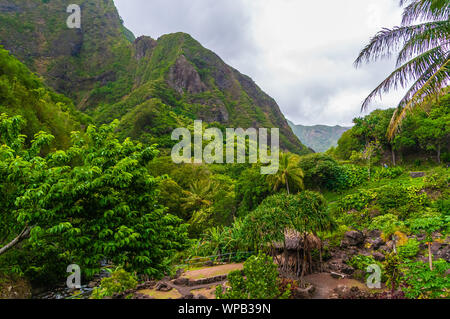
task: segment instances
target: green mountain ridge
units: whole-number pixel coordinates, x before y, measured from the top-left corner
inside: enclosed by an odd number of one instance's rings
[[[80,123],[84,123],[86,119],[80,112],[76,110],[71,100],[64,96],[56,93],[46,87],[38,77],[33,74],[30,70],[7,51],[0,47],[0,114],[5,113],[9,115],[20,115],[25,121],[26,125],[23,132],[30,141],[33,136],[41,131],[46,131],[52,134],[56,138],[52,146],[59,147],[67,147],[70,143],[70,132],[76,130],[80,130],[81,126]]]
[[[292,122],[288,120],[288,122],[294,133],[300,140],[304,144],[312,149],[316,152],[324,152],[328,150],[332,147],[336,147],[338,145],[338,141],[344,133],[350,129],[350,127],[343,127],[338,125],[334,126],[319,125],[311,126],[297,125]]]
[[[280,128],[280,143],[282,148],[298,154],[305,154],[311,152],[295,136],[275,101],[261,90],[251,79],[228,65],[213,52],[205,48],[188,34],[180,33],[164,35],[156,40],[145,36],[135,39],[131,32],[125,28],[112,0],[79,0],[82,14],[82,29],[68,29],[66,25],[67,14],[65,9],[72,2],[60,0],[34,1],[26,0],[20,1],[0,0],[0,43],[34,72],[40,75],[50,87],[72,99],[77,108],[91,116],[95,123],[106,123],[118,118],[123,134],[149,142],[160,140],[169,142],[170,133],[176,126],[186,126],[195,119],[200,119],[209,124],[224,127]]]

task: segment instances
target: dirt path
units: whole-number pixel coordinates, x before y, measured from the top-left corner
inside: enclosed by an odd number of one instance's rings
[[[148,289],[137,291],[143,294],[148,295],[156,299],[169,299],[167,298],[175,299],[186,296],[192,293],[195,296],[202,295],[207,298],[211,299],[215,299],[215,286],[222,285],[228,281],[225,280],[213,282],[213,283],[190,286],[181,286],[168,281],[164,283],[172,289],[168,292],[158,291],[154,289]],[[183,278],[187,278],[190,280],[195,280],[215,277],[217,276],[228,275],[231,271],[243,269],[243,263],[231,264],[209,267],[188,271],[181,276]]]
[[[328,273],[320,273],[318,274],[314,274],[305,276],[304,280],[311,284],[315,287],[315,291],[313,295],[313,299],[328,299],[335,288],[341,285],[346,286],[350,288],[355,286],[363,290],[367,290],[367,287],[362,283],[356,280],[347,278],[343,279],[338,279],[334,278]]]
[[[223,275],[225,275],[235,270],[241,270],[243,269],[243,265],[244,264],[241,263],[237,264],[229,264],[211,267],[199,269],[197,270],[188,271],[181,276],[184,277],[191,279],[197,279],[208,278]]]

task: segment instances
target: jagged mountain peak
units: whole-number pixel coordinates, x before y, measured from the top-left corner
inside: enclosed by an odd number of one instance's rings
[[[128,113],[148,115],[156,110],[171,110],[171,116],[182,116],[189,119],[201,119],[209,123],[216,122],[229,127],[280,127],[282,147],[296,153],[309,152],[293,133],[275,101],[261,90],[254,81],[225,63],[217,54],[205,48],[187,33],[180,32],[164,35],[155,40],[147,36],[142,36],[135,39],[131,32],[125,28],[112,0],[84,0],[79,2],[82,9],[82,29],[68,29],[65,23],[68,15],[65,10],[70,1],[52,0],[38,4],[34,1],[25,0],[16,5],[16,1],[0,0],[0,43],[45,79],[46,83],[57,91],[71,97],[78,108],[90,114],[97,123],[109,122],[115,118],[123,119]],[[136,113],[137,108],[142,110],[145,104],[147,108],[153,108],[152,112]],[[157,103],[148,103],[156,98],[166,106],[162,107]],[[146,132],[154,131],[149,127],[138,127]],[[154,121],[135,120],[139,123],[154,123]],[[25,26],[19,24],[27,20]],[[132,126],[137,123],[127,123]]]

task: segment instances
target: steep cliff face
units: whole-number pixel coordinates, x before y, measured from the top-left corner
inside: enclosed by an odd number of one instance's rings
[[[112,0],[82,0],[75,2],[81,6],[81,29],[68,29],[66,22],[68,17],[67,8],[74,1],[54,0],[0,0],[0,43],[15,56],[26,64],[33,71],[43,76],[46,83],[58,91],[74,99],[81,108],[90,103],[98,103],[102,99],[96,99],[89,94],[94,88],[111,85],[115,82],[122,81],[128,76],[129,69],[127,64],[132,52],[130,43],[124,35],[125,30]],[[123,92],[128,88],[124,85],[116,88]]]
[[[52,147],[67,147],[70,143],[70,132],[81,129],[80,123],[83,123],[84,117],[75,109],[71,100],[46,88],[39,78],[32,73],[28,68],[5,50],[0,47],[0,116],[4,113],[10,116],[20,115],[26,123],[23,132],[28,138],[30,142],[34,135],[42,130],[51,133],[55,138]]]
[[[124,27],[112,0],[78,0],[82,12],[81,29],[68,29],[66,23],[68,15],[66,8],[73,1],[53,0],[24,0],[20,1],[0,0],[0,43],[33,70],[42,76],[48,85],[72,98],[79,109],[85,111],[99,123],[108,122],[116,118],[122,119],[124,131],[134,132],[136,138],[141,134],[167,134],[164,123],[156,123],[155,119],[175,125],[188,119],[201,119],[209,123],[216,122],[227,127],[280,127],[281,147],[296,153],[310,152],[293,133],[275,101],[266,94],[249,78],[226,64],[213,52],[204,48],[189,35],[182,33],[165,35],[156,40],[145,36],[137,39]],[[155,132],[154,126],[161,127],[162,132]],[[165,115],[161,118],[161,109]],[[151,119],[142,118],[150,115]]]

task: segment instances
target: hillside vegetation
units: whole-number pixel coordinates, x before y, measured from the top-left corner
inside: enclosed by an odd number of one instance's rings
[[[411,97],[415,104],[401,105],[394,109],[376,110],[366,116],[354,119],[354,126],[342,134],[336,146],[323,153],[313,153],[296,138],[275,101],[264,93],[252,80],[226,64],[215,54],[184,33],[165,35],[156,40],[145,36],[136,39],[123,25],[112,0],[80,0],[84,15],[82,30],[70,30],[64,27],[66,2],[61,0],[19,1],[0,0],[0,42],[8,50],[0,49],[0,297],[29,297],[38,290],[64,291],[62,295],[44,294],[45,298],[137,298],[163,296],[193,298],[193,286],[219,299],[285,298],[375,298],[450,299],[450,170],[450,96],[442,78],[426,72],[420,77],[434,80],[435,87],[429,88],[430,82],[417,81]],[[204,120],[203,128],[216,127],[223,131],[228,126],[280,128],[282,151],[279,157],[279,170],[272,175],[261,175],[262,163],[216,164],[176,164],[169,155],[173,142],[169,136],[176,126],[191,129],[194,119]],[[67,279],[67,265],[80,265],[83,281],[82,289],[59,288]],[[449,7],[438,1],[427,11],[433,17],[445,15]],[[444,33],[415,35],[422,39],[448,39],[448,21],[444,19]],[[321,279],[333,280],[333,289],[317,291]],[[440,56],[431,67],[448,72]],[[415,4],[431,3],[427,0],[416,0],[404,10],[416,10]],[[204,269],[205,266],[237,263],[231,267]]]
[[[218,123],[224,127],[245,128],[276,127],[280,129],[280,142],[283,149],[300,154],[305,154],[310,152],[293,133],[275,101],[261,90],[251,79],[224,63],[215,53],[206,49],[188,34],[180,33],[165,35],[156,40],[145,36],[135,39],[125,28],[112,0],[103,1],[91,0],[78,1],[83,13],[83,25],[81,29],[68,29],[65,23],[68,15],[64,12],[68,2],[61,0],[42,1],[37,5],[35,1],[28,0],[19,2],[0,0],[0,13],[0,44],[21,60],[33,71],[44,77],[46,83],[57,91],[73,99],[76,107],[90,115],[97,124],[109,123],[115,119],[123,120],[122,127],[126,133],[134,132],[133,136],[147,142],[150,134],[157,137],[167,136],[175,124],[181,125],[178,115],[190,120],[201,119],[208,123]],[[46,17],[45,23],[40,19]]]

